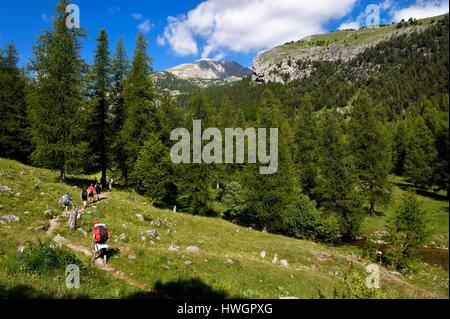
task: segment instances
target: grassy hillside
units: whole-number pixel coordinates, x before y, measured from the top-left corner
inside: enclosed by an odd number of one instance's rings
[[[155,208],[143,197],[129,190],[116,190],[103,194],[102,200],[82,213],[78,225],[82,229],[71,233],[65,226],[67,220],[57,202],[65,191],[69,191],[79,204],[79,186],[87,176],[69,177],[67,185],[58,183],[56,172],[28,167],[13,161],[0,159],[0,185],[9,187],[12,191],[0,190],[0,218],[6,215],[15,215],[21,220],[0,223],[0,297],[53,297],[68,298],[185,297],[268,298],[293,297],[306,298],[333,297],[335,292],[339,295],[352,288],[362,289],[365,276],[364,267],[371,261],[364,259],[363,250],[352,246],[334,247],[256,231],[240,227],[220,219],[194,216]],[[418,262],[413,271],[404,275],[382,267],[382,289],[371,297],[392,298],[448,298],[448,270]],[[90,246],[89,235],[85,238],[81,230],[89,232],[91,223],[95,218],[107,224],[111,234],[110,245],[113,255],[107,268],[91,263],[87,254]],[[435,229],[435,235],[440,244],[448,243],[448,202],[421,196],[427,203]],[[64,261],[71,261],[81,265],[81,288],[75,291],[65,287]],[[383,227],[383,221],[390,213],[366,220],[364,231],[369,233]],[[61,248],[50,249],[50,253],[35,247],[40,240],[46,248],[55,236],[62,244]],[[35,260],[60,258],[63,263],[48,262],[45,269]],[[388,212],[392,211],[402,190],[398,185],[394,193],[394,202]],[[198,252],[187,251],[188,246],[197,246]],[[151,229],[158,233],[155,237],[148,234]],[[279,261],[283,259],[287,261],[287,267]],[[277,263],[272,261],[276,253]],[[354,282],[347,278],[358,278]],[[20,254],[21,246],[26,246]]]
[[[340,30],[328,33],[309,36],[303,39],[286,43],[269,50],[258,57],[261,61],[265,61],[269,60],[273,63],[278,63],[290,56],[295,56],[299,51],[306,50],[313,48],[317,48],[323,51],[327,49],[327,47],[331,45],[339,47],[356,47],[376,40],[385,37],[394,32],[397,31],[397,24],[373,28],[364,28],[357,30]],[[423,28],[442,18],[444,15],[418,20],[417,25],[407,25],[401,29]]]

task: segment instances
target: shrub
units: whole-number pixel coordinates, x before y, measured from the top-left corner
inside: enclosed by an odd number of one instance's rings
[[[69,252],[63,249],[56,247],[55,244],[49,243],[43,243],[39,242],[38,244],[29,244],[21,253],[19,252],[17,257],[21,268],[28,272],[31,272],[41,274],[51,274],[54,270],[61,269],[65,269],[66,266],[70,264],[80,264],[80,262]]]
[[[236,182],[231,182],[226,185],[223,193],[221,201],[228,208],[224,215],[224,219],[232,220],[236,218],[243,211],[244,207],[244,202],[241,198],[241,185]]]
[[[305,239],[315,239],[330,242],[337,242],[341,237],[341,223],[336,215],[332,214],[325,215],[316,208],[316,203],[304,195],[300,195],[282,214],[282,227],[279,232],[292,236]]]

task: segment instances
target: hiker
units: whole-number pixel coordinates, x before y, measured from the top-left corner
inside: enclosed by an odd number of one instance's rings
[[[86,188],[87,187],[83,187],[82,191],[81,192],[81,197],[83,204],[83,209],[86,209],[87,205],[88,196],[88,192]]]
[[[96,182],[95,186],[95,190],[96,194],[97,202],[100,201],[100,195],[102,188],[101,184],[98,182]]]
[[[67,213],[69,208],[69,206],[72,200],[69,192],[66,192],[62,197],[60,201],[60,202],[64,207],[64,213]]]
[[[108,185],[109,191],[110,193],[112,190],[113,184],[114,182],[113,178],[111,178]]]
[[[94,190],[93,184],[90,184],[90,185],[87,190],[88,191],[89,201],[90,202],[93,204],[94,198],[93,200],[94,194],[95,188]]]
[[[92,238],[93,242],[93,263],[98,258],[103,257],[103,261],[106,266],[108,259],[108,246],[106,243],[109,238],[109,232],[105,225],[96,220],[91,224],[93,224],[93,228],[92,232],[93,236]],[[95,255],[99,252],[98,256]]]

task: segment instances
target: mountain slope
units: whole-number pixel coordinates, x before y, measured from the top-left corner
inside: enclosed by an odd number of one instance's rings
[[[322,61],[340,61],[347,62],[366,50],[386,41],[406,33],[419,32],[424,30],[444,16],[437,17],[414,21],[400,25],[394,25],[384,26],[377,28],[366,28],[358,30],[344,30],[318,35],[310,36],[295,42],[291,42],[271,49],[257,56],[253,62],[253,80],[262,83],[275,82],[284,83],[307,77],[314,72],[313,62]]]
[[[82,213],[77,226],[81,229],[71,233],[65,226],[67,217],[61,215],[57,200],[68,189],[77,202],[80,189],[76,185],[86,183],[86,176],[68,177],[70,186],[58,183],[55,174],[47,170],[28,167],[12,161],[0,159],[0,184],[11,189],[0,191],[0,216],[11,215],[19,217],[20,221],[0,223],[0,251],[0,295],[4,296],[14,288],[33,276],[27,283],[37,296],[45,291],[51,296],[57,291],[59,297],[73,296],[73,292],[65,288],[65,276],[56,276],[50,281],[45,275],[29,274],[17,266],[19,255],[16,250],[28,242],[45,241],[55,237],[62,238],[66,246],[82,261],[89,263],[82,252],[90,249],[90,239],[83,236],[83,231],[88,231],[93,220],[98,219],[108,225],[111,234],[110,247],[115,251],[109,266],[123,278],[121,286],[118,278],[108,277],[108,272],[101,278],[109,284],[101,287],[105,290],[101,297],[214,297],[275,298],[283,297],[318,298],[321,294],[332,299],[334,288],[339,293],[348,288],[344,280],[345,274],[360,278],[358,286],[364,286],[364,268],[369,262],[355,251],[261,232],[237,226],[221,219],[194,216],[155,208],[148,203],[146,198],[126,190],[116,190],[102,196],[102,200],[93,207]],[[429,275],[438,279],[427,282],[419,282],[382,268],[382,297],[448,297],[448,275],[444,270],[434,269]],[[77,294],[88,296],[98,296],[95,286],[96,280],[83,272],[84,280]],[[51,237],[44,231],[49,225],[49,217],[42,212],[49,210],[58,217],[59,225],[52,228]],[[136,290],[135,286],[146,286],[149,290]],[[104,270],[95,266],[90,272]],[[420,270],[427,273],[433,268],[426,269]]]

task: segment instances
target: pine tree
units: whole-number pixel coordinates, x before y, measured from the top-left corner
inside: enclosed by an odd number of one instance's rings
[[[318,165],[319,171],[315,193],[315,197],[322,208],[329,212],[337,214],[340,217],[343,237],[347,239],[354,237],[357,233],[361,224],[363,216],[362,214],[361,197],[357,184],[358,180],[354,165],[351,158],[347,140],[344,134],[342,126],[343,119],[339,113],[335,111],[326,111],[320,120],[318,129],[319,133],[318,158]]]
[[[279,132],[278,147],[278,169],[276,173],[271,175],[264,175],[260,174],[259,169],[260,164],[247,164],[244,170],[243,196],[247,207],[238,219],[240,222],[259,229],[265,228],[270,231],[278,231],[282,226],[281,213],[295,197],[296,182],[294,176],[292,157],[290,150],[293,140],[293,135],[290,129],[288,121],[281,111],[281,103],[275,97],[270,90],[265,90],[261,98],[261,105],[257,113],[256,127],[269,129],[272,128],[278,128]]]
[[[118,168],[122,177],[126,180],[128,179],[127,168],[127,161],[125,147],[125,142],[120,134],[123,129],[126,117],[125,112],[124,89],[124,83],[129,72],[129,62],[122,37],[119,37],[115,53],[111,63],[112,79],[111,102],[111,124],[109,133],[111,137],[111,147],[112,159],[114,163]]]
[[[127,161],[127,174],[133,175],[134,165],[138,157],[140,151],[145,142],[149,137],[150,133],[158,131],[158,126],[155,102],[156,98],[156,93],[151,73],[151,59],[147,54],[147,41],[143,33],[139,33],[137,37],[131,70],[124,86],[124,97],[126,114],[126,118],[123,129],[121,133],[121,137],[125,144],[125,149]],[[127,178],[125,182],[127,185]]]
[[[96,167],[97,162],[102,174],[101,181],[104,188],[106,188],[106,174],[108,165],[108,161],[110,138],[108,126],[110,125],[108,120],[109,104],[109,100],[108,96],[111,88],[111,71],[109,45],[107,31],[101,30],[97,39],[98,43],[94,58],[92,74],[92,112],[89,123],[88,128],[90,140],[90,152],[91,162]]]
[[[351,114],[350,129],[350,146],[354,158],[360,185],[363,192],[370,204],[369,214],[375,215],[375,203],[386,203],[389,198],[390,190],[389,174],[391,167],[391,150],[386,128],[376,113],[377,107],[366,93],[362,93],[354,104]]]
[[[28,128],[26,96],[25,98],[26,88],[26,79],[22,72],[17,66],[18,60],[17,53],[14,42],[10,42],[5,51],[0,50],[0,116],[1,120],[0,137],[0,156],[13,158],[23,161],[27,161],[31,151],[31,143],[27,132]]]
[[[405,148],[405,174],[417,187],[428,187],[432,186],[433,182],[434,161],[436,160],[437,154],[432,133],[426,124],[423,118],[417,115],[410,115],[407,119],[407,142]]]
[[[303,192],[311,198],[314,198],[314,193],[313,191],[316,186],[317,173],[316,160],[317,155],[316,118],[313,112],[313,107],[310,96],[306,96],[302,100],[294,120],[295,136],[295,150],[294,159],[298,167],[300,184]]]
[[[33,81],[33,86],[29,95],[29,118],[31,125],[32,140],[36,148],[31,157],[34,163],[51,169],[60,170],[60,181],[64,181],[66,172],[82,166],[86,145],[81,138],[83,126],[80,122],[82,108],[84,101],[82,93],[85,66],[80,56],[81,47],[79,41],[82,32],[77,28],[68,29],[65,24],[66,8],[69,4],[69,0],[61,0],[57,6],[53,27],[51,31],[46,31],[39,37],[38,42],[34,49],[34,53],[30,68],[35,74]]]

